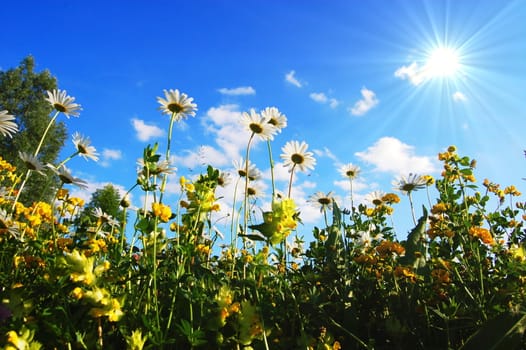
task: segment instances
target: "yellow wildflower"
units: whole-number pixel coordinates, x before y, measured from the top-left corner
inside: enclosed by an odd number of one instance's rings
[[[168,222],[172,215],[172,212],[170,207],[165,205],[161,203],[154,203],[156,202],[152,203],[152,208],[153,214],[155,217],[159,217],[162,222]]]
[[[137,329],[132,332],[131,336],[125,336],[126,341],[127,345],[127,349],[132,350],[142,350],[146,341],[148,337],[148,335],[143,336],[141,329]]]
[[[513,196],[520,196],[521,194],[521,192],[517,190],[515,186],[512,185],[507,187],[504,190],[504,194],[509,194]]]
[[[491,233],[488,229],[480,227],[471,227],[469,230],[469,234],[475,238],[479,238],[482,242],[486,244],[493,245],[495,242]]]

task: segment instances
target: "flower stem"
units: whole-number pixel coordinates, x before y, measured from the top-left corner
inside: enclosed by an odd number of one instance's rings
[[[34,156],[36,157],[40,151],[41,148],[43,144],[43,142],[51,126],[54,122],[58,116],[59,112],[57,111],[48,124],[41,138],[36,150],[35,151]]]
[[[173,112],[172,113],[170,120],[168,135],[167,142],[166,157],[166,161],[169,161],[170,157],[171,140],[172,138],[173,126],[175,119],[176,114],[177,113]],[[162,200],[166,185],[167,181],[168,174],[165,173],[163,177],[163,178],[160,190],[160,194],[159,203],[162,203]]]
[[[292,166],[290,178],[289,182],[288,193],[288,198],[292,197],[291,196],[291,191],[293,179],[294,172],[296,165],[296,163]]]
[[[275,189],[274,170],[274,162],[273,160],[271,147],[270,140],[267,141],[267,146],[269,155],[270,171],[271,176],[272,194],[272,201],[274,201],[275,197]]]

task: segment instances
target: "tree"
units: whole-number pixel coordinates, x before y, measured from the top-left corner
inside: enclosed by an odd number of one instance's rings
[[[105,213],[113,217],[114,219],[121,220],[122,210],[121,212],[120,206],[121,198],[118,190],[111,184],[106,184],[102,189],[98,189],[92,194],[90,202],[85,206],[84,213],[91,217],[94,217],[93,212],[94,208],[99,208]]]
[[[10,138],[6,137],[0,138],[0,155],[5,159],[22,171],[26,170],[25,164],[19,159],[19,151],[33,154],[45,130],[51,119],[52,106],[45,100],[47,96],[46,91],[56,89],[57,85],[56,78],[47,70],[40,72],[34,72],[35,62],[31,55],[22,60],[20,66],[6,71],[0,71],[0,110],[7,110],[10,114],[15,116],[19,131]],[[49,171],[45,177],[35,173],[31,175],[20,196],[19,201],[27,205],[39,200],[51,200],[59,180]],[[67,137],[66,127],[63,121],[52,125],[37,158],[44,164],[49,163],[55,163]]]

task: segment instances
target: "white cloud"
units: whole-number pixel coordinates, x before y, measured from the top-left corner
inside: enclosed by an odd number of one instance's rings
[[[416,62],[412,62],[409,66],[403,66],[397,69],[394,74],[396,78],[397,77],[403,80],[408,79],[413,85],[417,86],[419,85],[428,79],[428,74],[426,74],[425,66],[419,66]]]
[[[328,100],[327,96],[323,93],[314,93],[314,92],[310,94],[309,97],[316,102],[321,103],[326,103]]]
[[[231,160],[238,159],[241,154],[241,150],[245,148],[250,134],[244,130],[240,122],[242,113],[239,109],[239,106],[234,104],[228,104],[217,107],[213,107],[208,110],[203,121],[207,133],[212,134],[216,143],[226,158]]]
[[[339,101],[333,98],[329,99],[329,106],[334,109],[335,108],[339,105]]]
[[[153,124],[146,124],[142,119],[133,118],[131,121],[134,128],[136,132],[136,136],[139,140],[144,142],[149,140],[155,137],[161,137],[165,135],[165,131]]]
[[[414,146],[408,145],[393,137],[384,137],[379,139],[376,143],[362,152],[356,152],[355,155],[363,161],[373,165],[376,171],[391,173],[395,175],[406,175],[411,172],[421,174],[428,174],[434,172],[437,168],[433,162],[434,157],[422,156],[416,156]]]
[[[339,101],[337,99],[333,98],[328,98],[326,94],[322,92],[318,93],[314,92],[309,95],[309,97],[314,101],[323,104],[328,103],[330,107],[334,109],[335,108],[339,105]]]
[[[221,88],[218,90],[221,94],[228,95],[252,95],[256,94],[256,90],[253,87],[249,86],[240,86],[242,87],[230,88]]]
[[[296,79],[294,70],[292,70],[285,75],[285,80],[291,84],[299,88],[303,87],[300,81]]]
[[[462,92],[458,91],[456,91],[452,96],[453,100],[457,102],[462,102],[467,101],[467,97]]]
[[[339,162],[336,156],[326,147],[324,147],[323,150],[319,149],[314,149],[313,152],[318,158],[326,157],[330,159],[336,163],[340,163]]]
[[[198,151],[188,150],[184,151],[185,155],[181,156],[174,155],[172,158],[173,163],[192,169],[199,166],[203,166],[210,165],[217,168],[222,167],[230,163],[230,159],[225,156],[223,152],[209,145],[204,145],[199,147]]]
[[[102,152],[102,158],[100,163],[102,167],[107,167],[110,165],[110,161],[113,160],[118,160],[122,158],[122,152],[119,150],[109,149],[105,148]]]
[[[369,90],[364,86],[361,90],[362,99],[356,102],[350,110],[351,114],[358,116],[364,115],[366,113],[371,109],[377,105],[380,101],[376,98],[376,94],[371,90]]]

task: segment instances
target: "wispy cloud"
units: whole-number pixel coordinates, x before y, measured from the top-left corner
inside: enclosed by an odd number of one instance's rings
[[[243,95],[252,95],[256,94],[256,90],[253,87],[249,86],[240,86],[242,87],[230,88],[222,88],[218,89],[219,92],[224,95],[230,95],[234,96]]]
[[[425,66],[419,66],[417,62],[413,62],[407,66],[403,66],[397,69],[394,74],[394,76],[403,80],[408,79],[413,85],[417,86],[419,85],[428,79],[428,75],[426,72]]]
[[[316,102],[321,103],[326,103],[328,100],[327,96],[323,93],[314,93],[314,92],[310,94],[309,97]]]
[[[371,109],[378,105],[379,101],[376,96],[376,95],[373,91],[363,87],[361,90],[362,99],[358,100],[353,107],[349,109],[352,115],[360,116],[366,113]]]
[[[434,157],[415,155],[415,147],[404,143],[398,139],[393,137],[382,137],[364,151],[355,153],[356,156],[366,163],[371,164],[375,167],[375,171],[391,173],[395,175],[407,174],[408,172],[423,174],[427,174],[435,172],[437,168],[433,161]]]
[[[295,77],[295,72],[296,71],[292,70],[285,75],[285,80],[291,84],[299,88],[300,88],[303,86],[301,82]]]
[[[339,101],[334,98],[329,98],[325,93],[321,92],[318,93],[314,92],[309,95],[309,96],[312,100],[318,103],[324,104],[328,103],[330,107],[334,109],[335,108],[339,105]]]
[[[452,96],[453,100],[457,102],[463,102],[467,101],[467,97],[462,92],[458,91],[456,91]]]
[[[160,137],[165,135],[165,131],[157,126],[153,124],[146,124],[142,119],[133,118],[131,121],[134,128],[136,132],[136,136],[139,140],[144,142],[149,140],[155,137]]]
[[[105,148],[102,152],[101,157],[102,158],[100,162],[101,166],[106,167],[110,166],[110,161],[114,160],[118,160],[122,158],[122,153],[120,150],[110,149]]]

